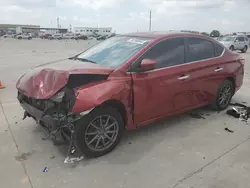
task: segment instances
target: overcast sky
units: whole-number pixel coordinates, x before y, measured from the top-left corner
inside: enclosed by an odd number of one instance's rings
[[[73,27],[78,26],[95,27],[97,26],[102,27],[110,26],[117,32],[123,33],[141,31],[147,31],[149,26],[149,10],[152,9],[152,30],[179,30],[183,29],[203,31],[209,32],[213,29],[217,29],[223,32],[242,31],[250,31],[250,0],[0,0],[0,23],[27,24],[38,24],[45,27],[56,27],[56,19],[59,15],[61,26],[69,28],[70,23]]]

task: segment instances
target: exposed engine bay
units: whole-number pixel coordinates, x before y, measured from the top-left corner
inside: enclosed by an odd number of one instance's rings
[[[72,74],[74,75],[70,75],[67,85],[63,88],[58,91],[55,95],[48,99],[37,99],[33,97],[29,97],[24,94],[20,91],[18,91],[18,95],[17,97],[21,105],[25,109],[23,120],[27,117],[31,117],[39,124],[48,132],[48,136],[42,139],[47,139],[49,138],[53,140],[54,145],[58,145],[69,144],[67,156],[64,162],[67,163],[73,163],[80,160],[84,158],[80,150],[77,146],[75,136],[75,126],[76,122],[84,116],[72,112],[72,109],[75,103],[78,92],[77,91],[78,88],[92,82],[95,82],[107,79],[108,75],[76,75]]]

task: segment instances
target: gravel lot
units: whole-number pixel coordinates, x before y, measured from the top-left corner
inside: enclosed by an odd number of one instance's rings
[[[34,66],[73,55],[94,44],[97,41],[53,41],[36,39],[30,40],[0,39],[0,79],[7,88],[0,90],[0,180],[2,188],[48,188],[52,187],[61,188],[71,187],[106,188],[118,188],[122,187],[131,188],[141,187],[148,188],[245,188],[250,186],[250,128],[247,124],[227,115],[223,112],[218,113],[205,108],[197,110],[204,113],[205,119],[196,119],[187,114],[165,120],[136,131],[126,133],[121,143],[116,150],[109,154],[100,158],[84,160],[76,165],[63,164],[65,157],[65,148],[54,146],[50,140],[41,140],[45,135],[42,129],[30,119],[22,120],[23,112],[16,99],[15,82],[20,75]],[[250,51],[241,55],[246,58],[244,86],[239,91],[232,100],[239,102],[245,102],[250,105]],[[234,131],[234,133],[225,132],[225,126]],[[48,167],[48,172],[43,172],[44,167]]]

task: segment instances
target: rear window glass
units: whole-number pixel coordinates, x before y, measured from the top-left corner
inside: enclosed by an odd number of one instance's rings
[[[214,45],[215,57],[221,56],[224,50],[224,46],[223,48],[221,45],[214,43],[213,42]]]
[[[204,39],[198,38],[188,38],[188,42],[187,47],[188,47],[187,62],[190,62],[203,60],[211,58],[215,57],[214,56],[214,49],[212,44],[213,43],[209,41]]]

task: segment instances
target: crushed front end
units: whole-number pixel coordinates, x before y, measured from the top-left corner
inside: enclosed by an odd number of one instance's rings
[[[57,92],[54,96],[49,99],[37,99],[29,97],[22,93],[23,92],[18,91],[18,99],[21,105],[25,111],[23,119],[27,117],[31,117],[39,124],[45,129],[49,136],[43,139],[51,138],[55,145],[69,144],[67,156],[64,163],[71,163],[83,159],[83,155],[80,150],[79,150],[75,141],[75,123],[81,118],[80,114],[76,114],[71,112],[71,110],[75,102],[76,97],[75,90],[65,87]]]

